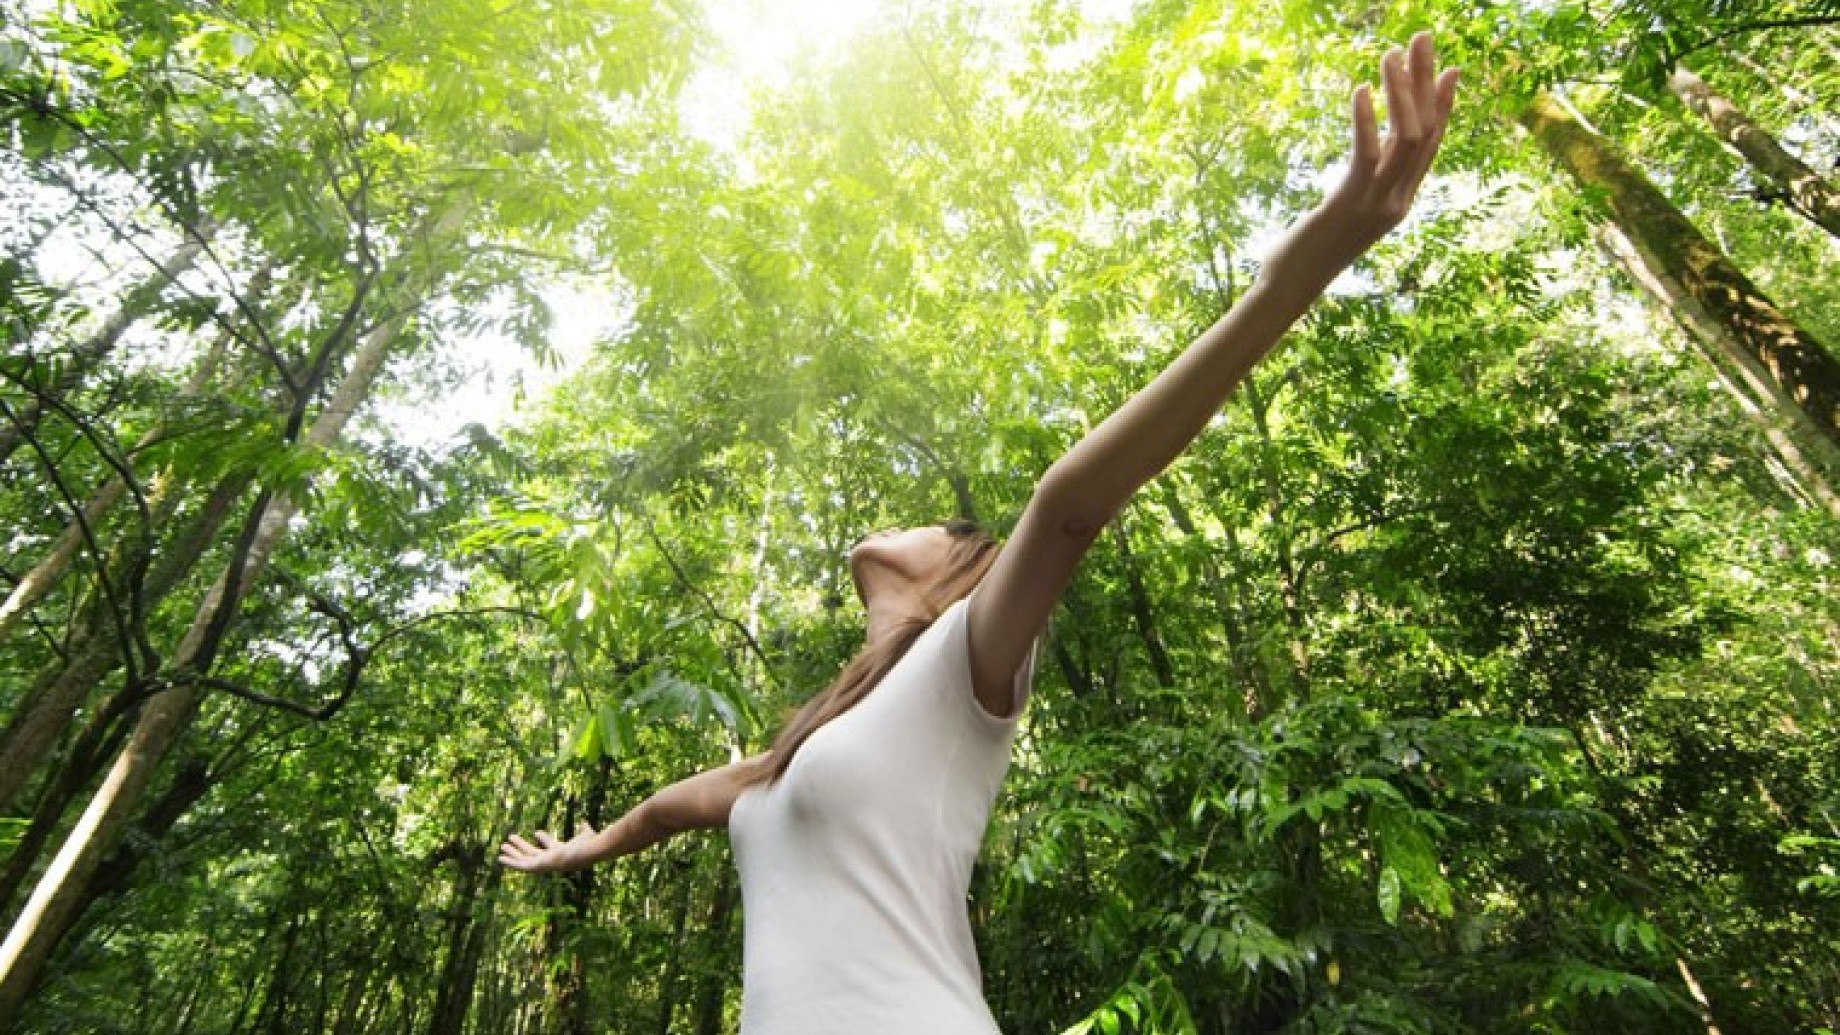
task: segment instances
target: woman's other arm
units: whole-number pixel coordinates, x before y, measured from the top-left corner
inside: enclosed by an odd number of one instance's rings
[[[1390,50],[1380,68],[1388,103],[1389,131],[1381,140],[1368,86],[1358,87],[1353,96],[1353,151],[1347,176],[1319,207],[1300,220],[1264,264],[1255,285],[1157,377],[1075,445],[1044,474],[1007,546],[974,596],[968,616],[974,688],[981,703],[1000,714],[1010,709],[1011,681],[1086,549],[1137,489],[1168,466],[1204,428],[1236,386],[1344,269],[1404,218],[1441,141],[1455,93],[1456,70],[1437,75],[1430,36],[1420,32],[1405,51]]]
[[[745,773],[768,756],[764,754],[690,777],[660,790],[612,824],[596,832],[584,822],[569,841],[559,841],[546,830],[533,833],[534,844],[513,833],[500,848],[499,863],[524,872],[541,873],[579,870],[602,860],[631,854],[684,831],[725,827]]]

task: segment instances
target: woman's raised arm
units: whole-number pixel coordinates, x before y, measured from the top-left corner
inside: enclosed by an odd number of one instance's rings
[[[1353,91],[1353,151],[1347,176],[1317,209],[1303,217],[1266,261],[1254,286],[1149,384],[1083,438],[1043,475],[1011,539],[967,606],[974,691],[986,708],[1003,715],[1008,709],[1013,678],[1089,545],[1137,489],[1168,466],[1205,426],[1242,379],[1343,270],[1405,217],[1442,138],[1455,94],[1456,70],[1437,75],[1430,35],[1419,32],[1406,50],[1391,49],[1379,65],[1390,119],[1385,140],[1380,139],[1369,87]]]
[[[584,821],[570,840],[561,842],[545,830],[533,833],[534,844],[513,833],[501,847],[499,862],[516,870],[538,873],[578,870],[605,859],[631,854],[687,830],[724,827],[742,785],[742,777],[767,756],[763,754],[689,777],[660,790],[617,821],[597,832]]]

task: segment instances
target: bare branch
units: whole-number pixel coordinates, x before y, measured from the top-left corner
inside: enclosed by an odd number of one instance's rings
[[[86,549],[95,561],[97,583],[123,646],[123,658],[131,682],[135,677],[137,660],[132,648],[139,647],[142,652],[140,659],[157,666],[157,658],[138,623],[141,616],[138,606],[125,615],[116,587],[107,570],[107,560],[84,513],[84,509],[62,476],[59,463],[50,455],[34,431],[18,418],[4,399],[0,399],[0,416],[14,423],[26,442],[38,456],[46,474],[79,529]],[[144,520],[148,512],[130,473],[122,473],[125,482],[133,486],[140,501]],[[34,386],[24,385],[31,391]]]
[[[722,611],[719,606],[709,594],[691,580],[659,537],[646,515],[638,514],[639,519],[648,537],[665,561],[680,585],[700,599],[711,616],[736,630],[759,663],[769,679],[777,689],[781,684],[764,649],[744,623]],[[736,671],[735,675],[740,678],[742,674]]]
[[[546,625],[549,619],[539,613],[523,608],[496,606],[435,612],[416,617],[386,630],[367,649],[357,639],[357,622],[347,610],[324,594],[306,587],[300,587],[309,599],[312,610],[334,621],[346,656],[341,684],[337,693],[316,706],[260,692],[233,681],[212,676],[197,677],[198,684],[268,707],[279,709],[318,722],[331,719],[350,701],[361,684],[364,669],[389,642],[416,628],[434,621],[457,618],[474,618],[491,614],[508,614]],[[284,581],[293,582],[291,578],[283,576]]]
[[[1807,28],[1840,24],[1840,15],[1810,15],[1798,17],[1742,23],[1714,34],[1674,54],[1666,55],[1671,59],[1670,63],[1681,61],[1699,51],[1716,45],[1728,39],[1747,34],[1781,28]]]

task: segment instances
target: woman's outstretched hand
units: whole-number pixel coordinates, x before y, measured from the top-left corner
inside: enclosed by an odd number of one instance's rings
[[[559,841],[547,831],[538,830],[532,836],[537,843],[533,844],[513,833],[500,848],[499,863],[513,869],[530,873],[544,873],[561,872],[580,868],[581,863],[576,861],[578,853],[570,853],[570,842]],[[576,840],[594,836],[595,831],[589,824],[583,822],[578,825]]]
[[[1358,85],[1353,94],[1353,150],[1346,177],[1325,200],[1323,209],[1347,235],[1357,255],[1400,224],[1409,210],[1443,138],[1454,102],[1458,73],[1455,68],[1438,73],[1431,35],[1424,31],[1414,35],[1406,49],[1391,48],[1380,62],[1380,74],[1387,101],[1388,133],[1381,139],[1369,85]]]

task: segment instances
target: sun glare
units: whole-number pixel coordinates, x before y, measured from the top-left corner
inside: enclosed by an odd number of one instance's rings
[[[857,33],[881,13],[882,4],[875,0],[718,0],[708,7],[710,26],[732,59],[733,67],[747,79],[771,85],[781,85],[789,70],[807,55],[824,53]]]
[[[732,147],[746,129],[749,117],[748,96],[755,90],[784,88],[801,63],[833,53],[884,13],[880,0],[714,0],[705,7],[707,23],[719,51],[687,84],[680,104],[685,124],[692,133],[718,145]]]

